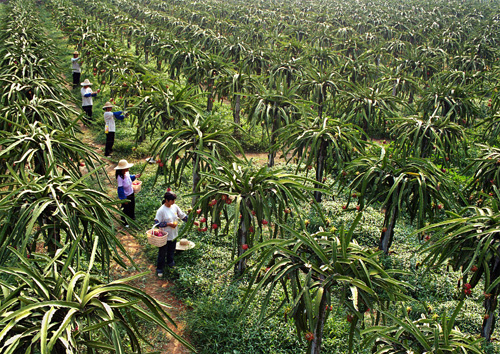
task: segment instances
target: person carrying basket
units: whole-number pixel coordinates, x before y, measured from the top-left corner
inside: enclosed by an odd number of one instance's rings
[[[174,256],[176,246],[176,242],[175,240],[178,235],[178,220],[187,221],[188,217],[175,203],[177,197],[175,193],[167,192],[164,195],[162,205],[157,211],[155,218],[155,223],[163,233],[168,233],[167,243],[163,246],[159,247],[156,273],[158,277],[162,277],[165,265],[165,264],[170,267],[175,267]]]

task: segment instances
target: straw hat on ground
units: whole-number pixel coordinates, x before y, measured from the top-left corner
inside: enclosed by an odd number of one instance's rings
[[[181,239],[180,241],[176,243],[176,250],[178,250],[182,251],[191,249],[195,247],[195,243],[186,239]]]
[[[123,159],[124,160],[120,160],[118,164],[114,169],[117,170],[127,169],[131,168],[134,164],[128,163],[127,160]]]
[[[93,84],[87,79],[85,79],[84,82],[81,83],[81,86],[90,86]]]
[[[103,107],[103,109],[109,108],[113,108],[113,106],[108,100],[108,103],[107,101]]]

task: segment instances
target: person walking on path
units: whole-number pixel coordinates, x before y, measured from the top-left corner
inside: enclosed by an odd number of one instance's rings
[[[73,58],[71,58],[72,66],[73,86],[73,90],[77,87],[80,82],[81,70],[81,62],[80,60],[78,51],[73,52]]]
[[[115,118],[119,120],[123,120],[127,114],[122,114],[122,111],[112,112],[113,105],[109,102],[106,102],[103,108],[105,112],[104,113],[106,140],[105,151],[104,155],[107,157],[111,156],[112,150],[114,144],[115,136]]]
[[[86,114],[89,118],[92,118],[92,112],[93,102],[92,98],[97,96],[97,93],[101,93],[99,89],[94,93],[91,88],[92,83],[90,83],[88,79],[85,79],[81,84],[81,86],[83,86],[81,90],[82,102],[82,108]]]
[[[122,203],[123,213],[131,219],[135,221],[135,198],[134,191],[132,186],[132,182],[137,178],[139,178],[142,174],[130,175],[129,170],[133,165],[133,164],[126,162],[128,161],[124,159],[119,161],[118,165],[114,168],[116,171],[117,186],[118,198],[121,200],[128,200]],[[122,219],[124,226],[128,228],[129,226],[127,219],[123,216]]]
[[[167,242],[165,246],[159,247],[156,273],[158,277],[162,277],[165,265],[165,264],[170,267],[175,267],[174,256],[176,245],[176,237],[178,236],[177,219],[187,221],[187,215],[174,203],[177,197],[175,193],[171,192],[165,192],[162,205],[158,210],[155,217],[155,222],[161,231],[168,234]]]

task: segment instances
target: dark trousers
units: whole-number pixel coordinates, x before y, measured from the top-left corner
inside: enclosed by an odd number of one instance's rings
[[[77,86],[81,83],[80,82],[81,73],[73,72],[73,88],[79,87]]]
[[[165,264],[170,267],[173,267],[175,264],[174,259],[174,255],[176,247],[176,241],[174,240],[172,241],[167,241],[166,245],[159,247],[157,263],[157,272],[163,272],[165,265]],[[165,259],[166,257],[166,261],[165,263]]]
[[[133,220],[135,220],[135,195],[133,192],[132,194],[126,197],[129,201],[127,204],[122,204],[124,214],[126,215]],[[128,223],[128,221],[124,218],[126,217],[122,217],[122,220],[125,225],[129,224]]]
[[[93,106],[91,105],[89,106],[82,106],[82,107],[83,110],[90,119],[92,116],[92,108]]]
[[[108,132],[106,135],[106,140],[105,151],[104,155],[107,156],[109,156],[112,152],[112,148],[114,143],[115,137],[115,132]]]
[[[87,117],[83,117],[83,123],[87,125],[91,123],[92,113],[92,105],[88,106],[82,106],[82,108],[85,113]]]

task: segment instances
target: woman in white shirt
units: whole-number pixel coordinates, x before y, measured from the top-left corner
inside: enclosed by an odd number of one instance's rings
[[[163,200],[163,204],[156,213],[155,222],[162,232],[168,232],[167,244],[159,248],[156,273],[160,277],[162,277],[165,264],[165,256],[166,258],[166,265],[170,267],[175,267],[174,257],[176,242],[175,240],[178,234],[178,220],[187,221],[187,215],[174,203],[177,197],[175,193],[170,192],[166,192]]]
[[[73,52],[73,58],[71,58],[72,64],[73,87],[74,90],[78,85],[80,81],[81,69],[81,65],[78,51]]]
[[[92,83],[90,83],[88,79],[85,79],[81,84],[82,108],[83,110],[89,118],[92,118],[92,110],[93,102],[92,98],[97,96],[97,93],[100,93],[100,89],[99,89],[95,92],[92,91],[91,87]]]
[[[123,115],[121,111],[113,112],[112,111],[113,106],[110,102],[106,102],[103,108],[105,112],[104,113],[106,140],[105,151],[104,155],[107,157],[111,156],[112,148],[114,144],[115,136],[115,118],[119,120],[123,120],[127,114]]]

